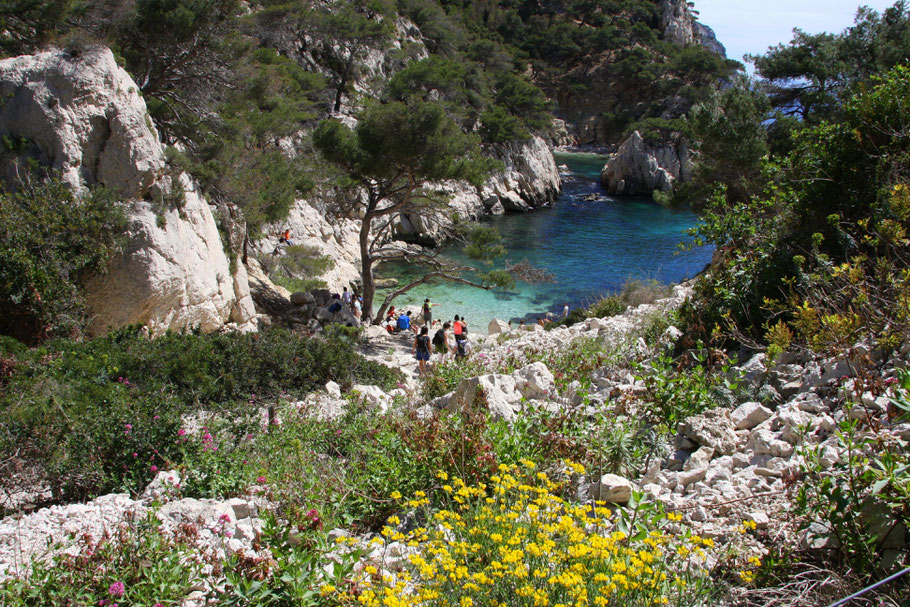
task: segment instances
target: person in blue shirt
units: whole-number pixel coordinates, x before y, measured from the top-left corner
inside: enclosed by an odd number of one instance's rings
[[[399,317],[397,323],[397,327],[399,331],[405,331],[410,330],[411,326],[411,312],[409,311]]]

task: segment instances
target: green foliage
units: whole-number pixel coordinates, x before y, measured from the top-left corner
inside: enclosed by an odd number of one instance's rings
[[[905,544],[905,538],[910,520],[910,460],[905,441],[864,429],[857,420],[846,420],[840,424],[836,435],[842,456],[832,463],[825,460],[824,448],[820,445],[803,449],[804,463],[801,467],[804,478],[799,487],[796,500],[796,512],[805,517],[803,527],[816,523],[809,531],[811,541],[825,541],[828,552],[868,582],[905,567],[910,557]],[[897,389],[898,398],[907,400],[906,388]]]
[[[492,168],[489,160],[479,155],[478,141],[475,137],[464,133],[452,119],[448,117],[440,104],[431,102],[393,102],[385,104],[375,104],[369,107],[359,119],[355,132],[335,120],[323,121],[314,134],[314,144],[331,161],[347,169],[353,179],[363,182],[373,179],[391,180],[394,184],[408,175],[423,182],[451,179],[466,180],[479,185]]]
[[[907,190],[910,147],[905,121],[907,96],[910,92],[910,70],[902,66],[873,81],[875,86],[842,103],[840,123],[824,123],[801,132],[786,165],[766,163],[761,196],[729,207],[721,194],[709,207],[698,230],[699,241],[721,245],[721,259],[697,283],[698,298],[684,314],[695,339],[726,336],[761,345],[768,327],[783,321],[801,344],[820,350],[849,346],[869,336],[888,349],[910,334],[910,324],[902,306],[892,305],[907,298],[908,231],[910,216]]]
[[[265,267],[271,280],[293,292],[306,291],[326,286],[324,282],[313,277],[321,275],[333,267],[334,262],[330,257],[320,254],[316,247],[300,245],[296,245],[288,247],[276,247],[277,254],[268,254],[259,258],[260,263]]]
[[[662,284],[653,279],[630,279],[624,283],[619,293],[600,298],[586,309],[580,309],[572,310],[567,318],[554,325],[548,326],[548,328],[563,325],[570,326],[587,318],[605,318],[622,314],[627,308],[652,303],[659,299],[669,297],[672,292],[671,286]]]
[[[600,299],[589,307],[587,313],[594,318],[603,318],[615,316],[621,314],[627,309],[627,305],[623,304],[618,295],[611,295]]]
[[[337,604],[333,599],[326,598],[322,590],[326,586],[343,587],[354,571],[354,567],[363,555],[357,549],[339,553],[334,544],[330,544],[322,528],[322,521],[314,509],[305,526],[292,534],[290,527],[280,525],[273,515],[266,515],[261,544],[271,552],[272,558],[266,561],[246,558],[236,554],[229,557],[224,566],[226,585],[219,602],[229,606],[258,607],[278,605],[294,605],[317,607]],[[334,560],[327,559],[330,552]],[[330,563],[327,571],[326,562]]]
[[[276,329],[254,335],[167,335],[150,341],[134,330],[125,330],[84,343],[53,341],[39,349],[24,351],[13,349],[5,353],[13,369],[0,399],[3,421],[0,445],[4,457],[40,465],[57,497],[71,499],[118,489],[140,491],[158,469],[186,462],[190,486],[202,494],[226,494],[239,487],[240,458],[233,458],[247,434],[261,423],[258,402],[270,403],[284,393],[301,396],[332,380],[346,387],[358,382],[389,386],[395,382],[391,370],[360,358],[342,336],[329,335],[326,339],[304,338],[287,331]],[[177,440],[188,415],[206,427],[209,439]],[[217,466],[209,452],[213,443],[219,446]],[[219,479],[209,476],[216,470],[223,472]]]
[[[12,578],[0,583],[0,601],[6,607],[41,607],[45,605],[92,605],[118,603],[124,605],[178,604],[190,594],[202,571],[202,563],[191,557],[195,555],[188,538],[172,538],[160,528],[160,523],[152,511],[144,518],[119,525],[97,540],[93,540],[87,535],[72,539],[56,547],[68,547],[68,551],[59,553],[49,562],[34,561],[28,578]]]
[[[7,0],[0,5],[0,52],[4,57],[30,53],[68,30],[71,25],[69,20],[78,13],[82,3],[76,0]]]
[[[710,366],[704,353],[696,352],[691,357],[687,356],[675,361],[664,354],[646,365],[638,365],[638,370],[647,390],[645,415],[649,422],[671,432],[675,432],[678,423],[691,416],[696,415],[725,403],[720,391],[733,392],[737,389],[738,382],[730,380],[728,376],[730,365],[726,360],[716,366]]]
[[[765,80],[773,106],[788,114],[796,114],[808,125],[817,125],[823,120],[837,117],[842,100],[859,90],[860,85],[904,62],[910,50],[910,9],[904,0],[900,0],[881,14],[867,7],[857,9],[855,24],[840,34],[809,34],[796,29],[793,40],[770,49],[765,55],[749,57],[755,64],[756,72]]]
[[[394,236],[391,231],[393,222],[385,218],[400,214],[415,213],[431,216],[445,212],[444,196],[429,187],[433,183],[451,179],[467,181],[479,187],[497,163],[481,154],[478,137],[464,132],[446,112],[443,103],[422,101],[394,102],[370,105],[362,114],[354,131],[335,119],[322,122],[314,132],[314,143],[326,159],[346,173],[348,185],[364,189],[365,197],[351,196],[353,202],[335,211],[347,213],[355,210],[363,215],[361,226],[363,307],[368,317],[372,311],[375,292],[373,266],[384,260],[401,259],[406,256],[396,248],[368,247],[363,243],[375,243]],[[376,315],[381,318],[392,297],[428,279],[430,274],[447,279],[463,270],[440,262],[436,255],[409,254],[407,260],[428,268],[428,274],[389,296]],[[488,243],[481,249],[490,249]]]
[[[23,184],[18,192],[0,192],[0,330],[0,334],[12,336],[31,344],[54,336],[79,335],[87,321],[82,287],[86,279],[105,270],[109,260],[118,252],[126,222],[123,212],[111,192],[99,188],[82,198],[77,198],[58,179],[36,186]]]
[[[695,189],[700,189],[704,198],[720,183],[725,187],[728,199],[732,202],[742,202],[758,192],[762,186],[762,161],[768,152],[765,130],[762,125],[768,110],[766,97],[752,88],[752,83],[744,79],[739,79],[731,86],[714,94],[705,102],[695,107],[691,113],[692,130],[698,142],[699,158],[692,185],[687,192],[692,197]]]

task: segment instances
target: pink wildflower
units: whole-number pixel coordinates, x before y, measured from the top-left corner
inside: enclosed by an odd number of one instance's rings
[[[116,582],[109,587],[109,595],[116,597],[121,597],[125,592],[125,586],[123,582]]]
[[[152,465],[150,468],[153,473],[158,471],[158,467],[156,465]]]
[[[267,480],[265,476],[259,476],[256,478],[256,482],[260,484],[263,484],[267,482]]]

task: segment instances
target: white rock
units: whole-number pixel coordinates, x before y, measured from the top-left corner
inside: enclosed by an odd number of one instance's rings
[[[599,481],[591,484],[590,489],[590,494],[594,500],[604,501],[608,503],[625,504],[630,500],[631,496],[632,486],[629,480],[617,475],[611,474],[606,474],[601,477]]]
[[[156,499],[175,495],[180,486],[181,480],[179,475],[176,471],[170,470],[158,472],[155,477],[149,484],[142,493],[141,498],[144,502],[148,503]]]
[[[381,412],[385,414],[393,399],[378,386],[357,384],[352,387],[351,393],[355,395],[355,398],[361,402],[378,407]]]
[[[341,398],[341,390],[339,385],[335,382],[331,380],[325,384],[326,393],[330,396],[334,398]]]
[[[477,377],[464,379],[444,406],[451,410],[460,410],[471,405],[477,396],[479,388],[482,392],[493,420],[504,419],[510,422],[514,420],[520,408],[521,394],[516,390],[515,379],[510,376],[498,374],[490,374]]]
[[[757,402],[745,402],[732,412],[731,417],[734,424],[737,429],[751,429],[768,419],[772,416],[772,412],[767,408]]]
[[[708,447],[701,447],[690,456],[683,466],[683,470],[688,472],[696,468],[702,468],[706,467],[713,457],[715,452],[714,448]]]
[[[683,486],[687,486],[704,480],[708,470],[707,466],[687,471],[680,472],[677,476],[678,483]]]
[[[544,399],[551,395],[555,387],[555,379],[553,375],[543,362],[535,362],[514,372],[512,376],[515,380],[515,386],[524,398],[529,399]]]
[[[77,191],[99,183],[117,191],[124,200],[130,225],[127,230],[128,242],[121,257],[113,260],[107,273],[88,280],[86,293],[92,334],[104,333],[108,328],[143,323],[155,334],[174,329],[198,328],[212,332],[231,322],[243,326],[256,315],[242,264],[233,273],[210,209],[187,176],[163,177],[164,152],[136,84],[115,60],[109,49],[98,47],[84,51],[77,59],[60,50],[0,60],[0,95],[5,100],[0,115],[0,130],[13,138],[26,137],[39,161],[61,171],[62,180]],[[176,190],[183,199],[181,208],[169,208],[158,216],[146,199],[172,192]],[[0,164],[0,172],[9,181],[12,164]]]
[[[492,335],[500,333],[508,333],[511,329],[508,324],[508,323],[502,320],[494,318],[495,319],[491,320],[488,326],[488,334]]]
[[[687,418],[679,427],[679,432],[700,445],[713,447],[718,454],[731,454],[735,452],[739,443],[729,410],[721,408],[715,408],[698,415]]]

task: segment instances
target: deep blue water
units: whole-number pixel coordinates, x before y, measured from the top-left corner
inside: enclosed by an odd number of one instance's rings
[[[609,198],[598,180],[605,160],[602,155],[577,153],[556,153],[557,164],[569,166],[572,175],[563,175],[562,193],[555,207],[524,214],[511,214],[490,218],[489,223],[500,230],[511,264],[525,259],[555,275],[556,282],[531,285],[521,282],[511,291],[486,291],[449,283],[421,286],[396,300],[396,305],[417,305],[426,297],[440,304],[434,310],[434,318],[449,319],[455,314],[466,315],[477,332],[485,332],[489,320],[496,317],[506,320],[531,317],[547,312],[558,313],[566,302],[571,307],[588,305],[600,297],[620,289],[623,283],[632,278],[656,279],[662,282],[674,283],[693,276],[704,268],[712,256],[709,247],[681,252],[678,245],[689,239],[683,232],[697,223],[696,215],[690,211],[662,207],[649,198]],[[381,274],[406,278],[411,272],[401,266],[394,268],[382,268]],[[445,250],[444,254],[462,262],[468,261],[456,247]]]

